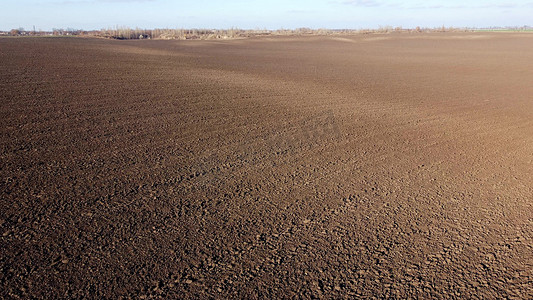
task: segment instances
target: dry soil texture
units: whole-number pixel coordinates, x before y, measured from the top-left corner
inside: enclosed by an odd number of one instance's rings
[[[122,41],[74,38],[0,38],[0,298],[115,298],[121,296],[140,298],[339,298],[343,297],[486,298],[533,298],[533,34],[442,33],[329,37],[287,37],[224,41]]]

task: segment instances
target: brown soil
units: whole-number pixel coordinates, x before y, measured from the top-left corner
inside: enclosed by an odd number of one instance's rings
[[[121,41],[75,38],[0,38],[0,298],[162,297],[175,298],[285,298],[390,297],[533,298],[533,34],[442,33],[329,37],[287,37],[224,41]]]

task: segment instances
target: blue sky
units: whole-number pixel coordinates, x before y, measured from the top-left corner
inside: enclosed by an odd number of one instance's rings
[[[35,29],[49,30],[53,28],[99,29],[120,26],[147,28],[229,28],[233,27],[245,29],[289,29],[302,27],[342,29],[376,28],[380,26],[401,26],[405,28],[420,26],[425,27],[453,26],[460,27],[515,26],[533,25],[533,0],[473,0],[469,1],[449,0],[297,0],[290,1],[274,0],[227,0],[223,1],[209,0],[182,1],[160,0],[2,0],[0,10],[0,30],[6,30],[22,27],[26,29]]]

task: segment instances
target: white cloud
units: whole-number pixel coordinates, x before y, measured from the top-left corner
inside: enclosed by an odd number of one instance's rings
[[[154,2],[157,0],[66,0],[62,1],[58,1],[53,4],[66,5],[86,4],[107,3],[135,3],[150,2]]]
[[[376,7],[384,5],[381,2],[373,0],[346,0],[348,1],[344,1],[343,4],[351,5],[355,6],[364,7]]]
[[[450,1],[429,1],[418,3],[414,3],[406,4],[405,2],[397,1],[387,1],[389,2],[374,0],[347,0],[340,2],[335,2],[357,7],[378,7],[404,9],[485,9],[489,8],[506,9],[522,8],[533,7],[533,2],[523,3],[519,3],[516,1],[498,1],[480,5],[481,4],[456,3],[450,3]]]

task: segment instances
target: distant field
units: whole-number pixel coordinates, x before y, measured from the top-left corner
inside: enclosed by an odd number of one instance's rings
[[[0,38],[0,298],[236,298],[340,298],[344,297],[411,298],[533,298],[533,36],[527,33],[424,33],[393,35],[270,37],[223,41],[127,41],[75,38]]]

